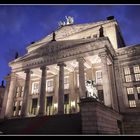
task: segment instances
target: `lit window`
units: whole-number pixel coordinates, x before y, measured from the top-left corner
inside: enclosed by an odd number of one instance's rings
[[[134,71],[134,73],[140,73],[140,69],[138,65],[133,67]]]
[[[20,116],[21,115],[21,111],[22,101],[19,102],[18,115]]]
[[[125,67],[124,70],[125,75],[131,74],[130,73],[130,68],[129,67]]]
[[[135,77],[135,81],[140,81],[140,69],[138,65],[137,65],[133,66],[133,68]]]
[[[69,76],[65,76],[64,79],[64,89],[69,89]]]
[[[20,86],[16,88],[16,97],[23,97],[24,87],[22,86]]]
[[[23,97],[24,91],[24,87],[21,87],[21,97]]]
[[[16,93],[16,97],[19,97],[20,92],[20,88],[18,87],[17,86]]]
[[[131,82],[132,80],[130,73],[130,68],[129,67],[125,67],[124,69],[125,79],[126,82]]]
[[[38,94],[39,92],[39,82],[33,82],[32,85],[32,94]]]
[[[128,100],[130,109],[132,107],[136,107],[136,103],[135,99],[134,92],[133,88],[127,88]]]
[[[127,93],[130,94],[134,94],[133,88],[127,88]]]
[[[140,87],[137,87],[137,92],[140,93]]]
[[[136,81],[140,81],[140,74],[135,74],[135,79]]]
[[[47,92],[53,92],[54,88],[53,82],[54,84],[53,79],[49,79],[48,81],[47,79],[47,84],[46,88]]]
[[[102,71],[100,70],[98,71],[96,71],[96,83],[98,84],[102,84]]]
[[[129,103],[129,107],[134,108],[132,107],[136,107],[136,101],[134,100],[130,100]]]
[[[137,87],[137,90],[138,98],[140,101],[140,87]]]
[[[132,81],[131,76],[132,75],[129,75],[125,76],[126,83],[127,82],[131,82]]]
[[[14,102],[13,111],[13,116],[16,116],[17,102],[18,101]]]

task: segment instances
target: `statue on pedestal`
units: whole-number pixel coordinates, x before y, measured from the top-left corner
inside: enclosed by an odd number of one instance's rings
[[[96,86],[96,84],[94,80],[87,80],[85,84],[87,92],[87,97],[91,97],[97,100],[98,100],[98,92]]]

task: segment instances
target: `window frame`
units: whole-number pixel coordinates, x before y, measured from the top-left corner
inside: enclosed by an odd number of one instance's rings
[[[95,72],[96,80],[96,84],[102,84],[102,78],[103,80],[102,71],[103,70],[98,70]],[[99,75],[102,75],[100,77],[96,76],[98,75],[98,73],[102,73]]]
[[[32,90],[31,94],[34,95],[39,94],[39,90],[40,84],[39,86],[39,81],[35,81],[37,82],[32,82]],[[37,85],[38,83],[38,88],[34,88],[36,83]]]
[[[52,92],[54,91],[54,79],[47,79],[46,82],[46,92],[49,92],[47,93]]]

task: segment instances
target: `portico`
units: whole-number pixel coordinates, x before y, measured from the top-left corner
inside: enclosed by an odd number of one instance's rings
[[[109,74],[110,72],[108,67],[112,64],[110,57],[113,52],[111,49],[109,53],[104,52],[105,47],[96,50],[94,44],[91,48],[91,45],[86,45],[86,51],[84,46],[80,45],[78,51],[81,49],[84,53],[79,52],[78,56],[75,49],[75,54],[71,54],[73,51],[72,50],[68,52],[62,53],[63,49],[59,54],[51,56],[51,52],[49,59],[45,56],[38,58],[32,59],[30,62],[27,58],[26,67],[19,67],[22,62],[24,61],[20,60],[19,64],[16,62],[12,63],[13,68],[13,72],[16,78],[22,81],[19,87],[24,87],[23,95],[18,97],[16,91],[11,89],[11,83],[9,89],[11,90],[10,94],[17,98],[13,99],[12,97],[8,102],[9,106],[13,106],[14,101],[14,107],[19,109],[15,109],[11,108],[11,115],[16,114],[26,117],[26,116],[39,115],[46,115],[74,113],[79,112],[79,107],[78,103],[80,98],[86,97],[86,93],[85,82],[87,80],[95,80],[97,88],[99,92],[102,102],[109,107],[113,107],[112,104],[113,104],[112,91],[109,80],[110,76]],[[17,80],[13,88],[16,89],[18,88],[18,80]],[[87,52],[89,49],[93,49],[93,51]],[[56,49],[59,43],[60,42],[55,42],[57,44]],[[6,109],[6,113],[10,111]],[[7,114],[7,118],[11,116]],[[107,82],[101,82],[105,80]],[[51,46],[54,42],[52,42]],[[13,67],[17,67],[16,69]]]

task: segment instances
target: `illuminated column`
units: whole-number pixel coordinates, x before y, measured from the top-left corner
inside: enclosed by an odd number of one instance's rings
[[[30,81],[31,73],[31,72],[28,68],[26,71],[25,69],[26,77],[24,90],[23,101],[21,111],[21,116],[28,116],[28,106],[29,100],[28,102],[29,98]]]
[[[41,83],[40,92],[39,105],[39,114],[37,115],[45,115],[45,105],[46,91],[46,74],[47,76],[46,68],[47,70],[49,69],[45,67],[47,66],[43,66],[40,68],[42,71]]]
[[[4,95],[8,97],[5,97],[4,101],[5,100],[3,103],[3,105],[4,109],[6,107],[5,113],[5,117],[9,118],[12,117],[13,113],[13,100],[15,91],[16,81],[16,77],[14,73],[13,73],[9,76],[11,76],[9,88],[7,86],[5,94],[7,95]],[[6,102],[6,98],[7,100],[7,105]]]
[[[81,57],[77,59],[77,60],[79,64],[79,87],[80,95],[81,99],[82,97],[86,97],[86,93],[85,80],[84,67],[84,60],[85,62],[84,58]]]
[[[64,66],[66,66],[66,64],[62,62],[60,63],[58,63],[59,69],[59,91],[58,95],[59,93],[58,98],[58,114],[64,114]]]
[[[104,98],[105,105],[111,107],[111,85],[109,81],[109,71],[107,63],[107,55],[104,51],[104,53],[100,53],[99,56],[101,60],[102,70],[102,78],[103,84]]]

